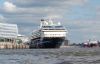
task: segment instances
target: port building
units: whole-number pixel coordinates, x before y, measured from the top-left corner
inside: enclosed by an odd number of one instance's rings
[[[17,38],[18,33],[18,29],[17,24],[12,24],[4,23],[0,23],[0,43],[5,43],[3,42],[8,43],[6,42],[14,43],[16,38]]]
[[[30,40],[29,37],[24,35],[18,34],[17,39],[17,43],[20,44],[20,43],[27,44],[29,41]]]

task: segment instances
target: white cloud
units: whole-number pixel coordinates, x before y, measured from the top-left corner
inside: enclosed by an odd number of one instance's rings
[[[16,8],[16,12],[14,13],[41,13],[46,15],[47,14],[51,14],[49,13],[54,14],[54,13],[59,14],[64,14],[68,9],[66,8],[70,8],[71,5],[80,5],[85,3],[89,0],[58,0],[60,1],[56,0],[49,0],[51,1],[47,0],[38,0],[40,1],[34,0],[15,0],[17,1],[10,0],[6,0],[9,2],[5,2],[5,9],[9,11],[14,11]],[[15,4],[17,5],[14,5]]]
[[[0,15],[0,22],[6,22],[6,20],[4,16]]]
[[[0,19],[4,19],[5,18],[1,15],[0,14]]]
[[[96,19],[99,20],[100,20],[100,6],[96,6]]]
[[[60,15],[52,14],[48,14],[45,18],[55,19],[59,19],[63,17]]]
[[[6,0],[8,1],[16,3],[15,4],[19,6],[19,5],[22,6],[27,6],[25,7],[30,6],[33,4],[33,5],[38,4],[35,6],[41,5],[46,6],[50,5],[51,7],[52,5],[55,6],[57,5],[58,7],[59,5],[62,6],[67,4],[70,5],[81,5],[86,3],[90,0],[15,0],[17,1],[10,0]]]
[[[7,0],[4,4],[4,9],[7,11],[12,12],[16,10],[15,14],[16,13],[47,13],[45,14],[50,13],[48,14],[52,13],[51,14],[55,13],[60,14],[64,14],[64,11],[65,13],[68,9],[66,8],[70,8],[70,5],[78,5],[76,4],[80,5],[78,4],[83,4],[87,2],[89,0],[49,0],[51,1],[47,0],[37,0],[39,1],[35,0],[15,0],[17,1],[11,0]],[[28,6],[30,7],[27,7]]]
[[[68,27],[69,31],[71,31],[71,36],[69,37],[72,37],[73,33],[74,35],[76,31],[79,34],[75,34],[80,36],[80,38],[84,36],[85,37],[88,33],[89,35],[85,38],[88,38],[94,36],[96,37],[98,35],[90,35],[90,33],[94,34],[95,33],[100,33],[100,21],[99,23],[100,17],[99,19],[100,15],[100,7],[98,7],[96,14],[97,12],[97,16],[95,20],[94,18],[90,20],[82,19],[70,20],[72,21],[67,20],[69,17],[66,16],[69,10],[70,12],[71,8],[71,7],[74,8],[71,6],[80,6],[80,8],[82,4],[85,7],[83,8],[87,8],[87,6],[90,10],[89,6],[92,6],[86,3],[90,0],[15,0],[17,1],[13,0],[6,0],[6,2],[4,4],[4,10],[5,10],[2,14],[4,13],[5,17],[7,17],[8,22],[15,23],[19,24],[20,25],[19,29],[20,27],[20,33],[24,33],[27,34],[25,33],[29,34],[31,30],[36,29],[34,28],[38,27],[33,25],[39,25],[39,22],[42,17],[50,18],[55,19],[57,19],[59,21],[58,19],[62,19],[60,21],[66,26]],[[27,27],[27,29],[25,29],[23,28]],[[71,26],[71,30],[70,28],[69,26]],[[83,13],[84,15],[84,12],[80,12]],[[94,9],[95,8],[91,7],[92,8]],[[79,10],[78,10],[76,11],[81,11]],[[3,18],[2,15],[1,18]],[[96,20],[97,18],[98,20],[98,21]],[[79,35],[80,33],[81,35],[81,36]],[[77,37],[76,35],[75,38]],[[94,3],[93,5],[95,5]],[[10,15],[9,13],[10,11]],[[73,15],[72,17],[74,17]],[[23,29],[25,30],[22,30]]]
[[[7,2],[4,2],[4,10],[8,12],[12,12],[16,10],[16,7],[13,3],[9,2],[5,1]]]
[[[89,1],[90,0],[69,0],[65,2],[68,4],[73,5],[83,5]]]

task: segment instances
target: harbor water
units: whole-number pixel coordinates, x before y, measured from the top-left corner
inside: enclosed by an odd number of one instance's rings
[[[68,48],[52,49],[1,49],[0,52],[0,64],[100,64],[100,49],[99,47],[95,48],[86,48],[72,47],[68,47]]]

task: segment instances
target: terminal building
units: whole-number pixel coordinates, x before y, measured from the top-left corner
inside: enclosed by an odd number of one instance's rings
[[[4,23],[0,23],[0,43],[15,43],[16,41],[16,40],[18,33],[18,29],[17,24],[10,24]]]

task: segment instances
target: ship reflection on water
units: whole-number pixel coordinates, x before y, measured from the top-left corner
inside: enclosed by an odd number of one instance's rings
[[[100,64],[100,49],[99,47],[93,48],[86,48],[72,47],[68,47],[68,48],[52,49],[8,49],[10,50],[5,49],[1,49],[0,52],[0,64]]]

